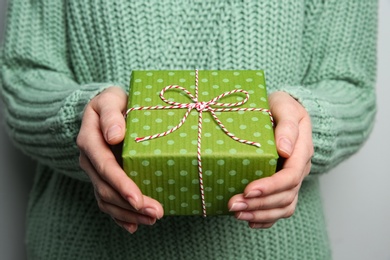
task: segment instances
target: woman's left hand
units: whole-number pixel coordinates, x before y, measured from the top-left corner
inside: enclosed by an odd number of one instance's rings
[[[238,194],[232,197],[228,204],[229,210],[235,213],[235,217],[240,220],[248,221],[250,227],[255,228],[268,228],[275,224],[279,219],[291,217],[295,211],[298,199],[298,195],[303,179],[309,174],[311,166],[311,159],[314,152],[312,140],[312,129],[309,115],[302,105],[288,94],[284,92],[275,92],[269,96],[270,108],[276,123],[275,136],[277,150],[280,156],[285,159],[282,169],[272,176],[257,180],[249,183],[242,194]]]

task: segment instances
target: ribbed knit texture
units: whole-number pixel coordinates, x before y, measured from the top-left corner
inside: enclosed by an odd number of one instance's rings
[[[165,218],[152,227],[140,227],[135,235],[130,235],[116,226],[111,219],[97,208],[91,185],[78,165],[78,152],[75,142],[85,104],[98,93],[109,86],[116,85],[127,88],[131,71],[137,69],[264,69],[269,91],[283,90],[289,93],[303,104],[312,118],[315,150],[311,177],[326,172],[358,150],[371,131],[376,110],[375,99],[376,32],[377,4],[374,0],[341,1],[299,0],[272,1],[248,0],[188,0],[184,1],[162,0],[75,1],[41,0],[37,1],[11,0],[9,4],[7,32],[1,62],[1,94],[6,106],[6,123],[13,140],[23,151],[37,160],[39,165],[29,207],[27,240],[28,254],[33,259],[329,259],[330,255],[323,217],[317,177],[306,180],[302,186],[297,211],[290,219],[280,221],[270,230],[250,230],[245,222],[240,222],[231,217],[175,217]]]

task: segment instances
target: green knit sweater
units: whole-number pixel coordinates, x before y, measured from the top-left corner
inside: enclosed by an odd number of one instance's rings
[[[372,129],[376,109],[375,100],[376,36],[377,2],[373,0],[285,0],[281,1],[245,0],[122,0],[110,1],[10,0],[6,35],[1,58],[1,95],[5,104],[6,125],[13,140],[24,152],[37,160],[38,167],[28,209],[27,249],[30,259],[329,259],[330,254],[318,186],[318,174],[326,172],[358,150]],[[315,150],[311,175],[302,185],[298,207],[293,217],[280,221],[269,230],[254,230],[230,216],[218,217],[165,217],[153,226],[141,226],[134,236],[121,229],[105,214],[100,212],[95,201],[92,186],[78,164],[78,150],[75,142],[84,108],[88,101],[105,88],[116,85],[127,88],[131,71],[137,69],[261,69],[265,70],[269,91],[282,90],[288,92],[304,105],[312,119]]]

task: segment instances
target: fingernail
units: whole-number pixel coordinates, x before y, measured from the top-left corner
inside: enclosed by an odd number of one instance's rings
[[[253,190],[251,191],[244,195],[246,196],[243,197],[248,198],[253,198],[261,196],[262,192],[259,190]]]
[[[292,151],[292,144],[290,140],[286,138],[282,138],[279,142],[279,148],[280,150],[285,152],[286,154],[291,155]]]
[[[129,197],[128,196],[128,201],[133,208],[138,211],[139,209],[137,205],[138,200],[137,198]]]
[[[258,229],[263,227],[263,224],[257,223],[251,223],[249,224],[250,228],[254,229]]]
[[[124,224],[123,226],[129,233],[133,234],[137,231],[138,227],[138,225],[137,224],[129,223],[128,224]]]
[[[144,214],[156,219],[158,218],[157,215],[157,211],[155,209],[151,208],[147,208],[143,210],[143,212]]]
[[[120,136],[121,135],[121,131],[122,131],[121,127],[117,125],[113,125],[115,126],[111,126],[108,130],[106,136],[107,141],[109,141],[115,138]]]
[[[230,211],[241,211],[247,209],[248,205],[246,203],[242,202],[235,202],[237,203],[233,203],[233,204],[229,210]]]
[[[254,217],[255,216],[251,213],[247,212],[240,212],[237,217],[237,219],[244,220],[248,220],[248,221],[253,219]]]

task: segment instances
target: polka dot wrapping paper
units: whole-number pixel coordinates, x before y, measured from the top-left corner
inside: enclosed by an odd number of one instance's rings
[[[123,168],[130,178],[135,181],[143,193],[159,201],[163,206],[165,215],[221,215],[230,214],[226,204],[232,196],[243,191],[248,183],[256,179],[269,176],[275,172],[278,157],[275,144],[272,118],[268,112],[267,93],[265,83],[264,72],[259,70],[253,71],[177,71],[133,71],[130,83],[128,106],[129,110],[126,119],[126,135],[123,146]],[[213,100],[216,102],[206,103]]]

